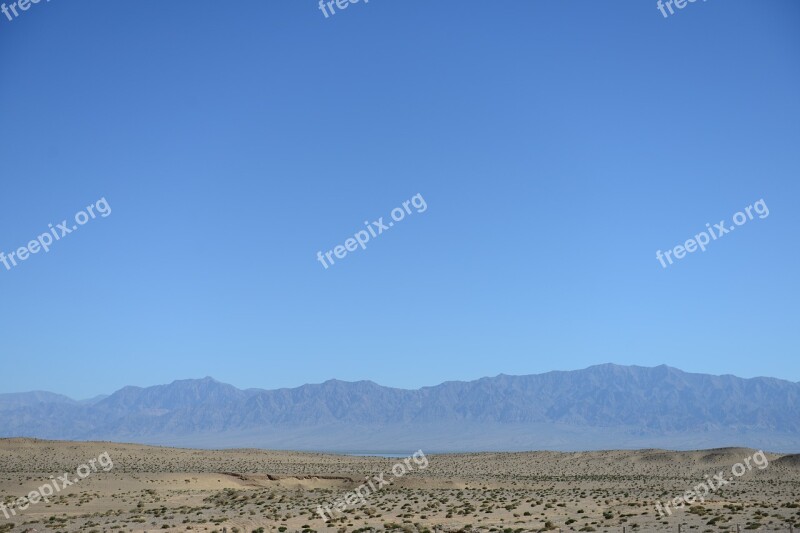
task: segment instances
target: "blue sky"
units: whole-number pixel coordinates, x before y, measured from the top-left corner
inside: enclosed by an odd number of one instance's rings
[[[467,2],[370,0],[325,19],[314,1],[71,2],[56,0],[33,5],[11,22],[0,14],[0,250],[8,254],[102,197],[112,210],[8,271],[0,264],[2,393],[42,389],[85,398],[130,384],[143,386],[208,375],[241,387],[276,388],[335,378],[411,387],[497,375],[575,369],[606,362],[652,366],[664,363],[684,370],[800,380],[798,278],[800,218],[800,3],[793,0],[712,0],[691,4],[666,20],[649,0]],[[771,212],[664,269],[654,257],[762,198]],[[418,193],[429,205],[326,270],[315,255],[331,249]]]

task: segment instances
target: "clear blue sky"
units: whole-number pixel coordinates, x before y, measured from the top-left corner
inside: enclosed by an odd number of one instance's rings
[[[411,387],[497,375],[575,369],[606,362],[652,366],[664,363],[690,371],[800,379],[800,267],[800,3],[795,0],[712,0],[694,3],[665,20],[652,0],[563,1],[370,0],[326,19],[311,0],[212,2],[203,0],[159,2],[54,0],[33,5],[12,22],[0,16],[0,251],[9,253],[104,196],[113,214],[96,219],[8,272],[0,264],[0,356],[3,392],[44,389],[84,398],[132,384],[143,386],[208,375],[241,387],[276,388],[335,378]],[[771,212],[665,269],[655,259],[656,249],[667,250],[763,197]],[[329,250],[419,192],[428,205],[325,271],[315,253]]]

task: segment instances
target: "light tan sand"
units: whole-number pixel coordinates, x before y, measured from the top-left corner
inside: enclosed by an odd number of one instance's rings
[[[51,496],[49,502],[40,502],[6,519],[0,510],[0,531],[38,531],[135,532],[161,530],[242,533],[256,531],[414,531],[585,531],[628,532],[677,531],[679,523],[686,532],[736,531],[737,523],[743,531],[789,531],[790,524],[800,524],[800,462],[797,456],[766,455],[770,464],[761,471],[751,460],[751,469],[694,506],[673,510],[671,515],[658,518],[654,503],[669,501],[721,471],[731,479],[731,466],[753,456],[756,451],[744,448],[688,452],[654,450],[569,453],[542,452],[427,455],[427,469],[411,460],[413,471],[396,478],[391,470],[401,459],[258,450],[206,451],[111,443],[56,442],[27,439],[1,439],[0,444],[0,501],[7,505],[66,472],[74,480],[77,467],[107,451],[115,466],[108,472],[98,471]],[[365,503],[347,507],[345,512],[326,522],[317,513],[318,506],[329,506],[381,472],[391,484],[365,496]]]

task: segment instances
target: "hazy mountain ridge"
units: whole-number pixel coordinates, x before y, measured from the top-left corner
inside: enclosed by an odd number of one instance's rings
[[[368,381],[346,382],[335,380],[289,389],[241,389],[207,378],[144,388],[129,386],[91,402],[77,402],[66,397],[44,392],[0,395],[0,411],[4,415],[0,435],[82,440],[99,439],[168,444],[198,441],[207,446],[247,445],[312,449],[393,449],[399,442],[423,442],[440,449],[568,449],[598,447],[628,448],[640,444],[682,447],[681,442],[711,446],[776,444],[772,449],[800,448],[800,384],[777,379],[691,374],[665,366],[649,368],[631,366],[601,365],[581,370],[522,376],[501,375],[469,382],[448,382],[414,391],[384,387]]]

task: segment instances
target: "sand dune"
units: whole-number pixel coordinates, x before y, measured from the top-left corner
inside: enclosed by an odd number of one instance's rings
[[[101,442],[62,442],[27,439],[0,439],[0,500],[6,505],[66,472],[73,478],[78,466],[107,452],[114,465],[107,473],[100,469],[52,496],[6,519],[0,511],[0,531],[153,531],[157,530],[222,532],[283,531],[549,531],[639,531],[677,531],[678,523],[690,528],[683,531],[735,531],[737,523],[744,530],[788,530],[789,525],[800,523],[800,455],[763,454],[768,463],[759,468],[753,459],[745,473],[690,507],[672,510],[672,515],[657,517],[655,502],[666,502],[721,472],[732,478],[731,467],[753,457],[757,450],[738,448],[680,452],[653,449],[636,451],[491,453],[427,455],[428,465],[396,478],[390,472],[402,459],[247,449],[218,451],[169,448]],[[316,514],[318,506],[330,505],[381,472],[393,482],[367,496],[363,504],[348,507],[344,513],[327,522]]]

